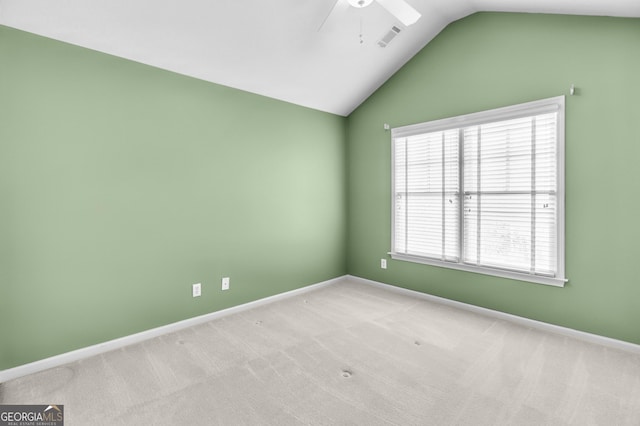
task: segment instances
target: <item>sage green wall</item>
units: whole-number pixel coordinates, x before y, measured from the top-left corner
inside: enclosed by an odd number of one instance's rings
[[[638,269],[640,230],[639,226],[640,138],[637,128],[640,115],[640,19],[493,13],[479,13],[451,24],[348,118],[349,209],[348,268],[350,274],[513,314],[640,344],[640,274]],[[578,93],[566,98],[566,265],[569,282],[564,289],[392,260],[385,271],[378,265],[390,248],[390,133],[383,130],[383,122],[395,127],[565,94],[574,82]]]
[[[346,118],[336,116],[220,86],[0,26],[0,256],[1,302],[0,370],[340,276],[346,274]],[[203,297],[191,298],[191,284],[203,283]],[[223,292],[219,289],[222,276],[231,276],[231,290]]]
[[[640,54],[640,19],[482,13],[454,22],[347,119],[241,92],[0,26],[0,370],[317,282],[348,273],[444,297],[640,344],[640,289],[634,263],[640,257],[637,188],[640,139],[634,129],[640,113]],[[563,289],[391,260],[386,271],[378,267],[390,246],[390,134],[382,129],[383,122],[398,126],[564,94],[573,82],[578,88],[577,96],[567,97],[567,275],[571,281]],[[203,297],[190,298],[190,285],[203,282]],[[231,275],[231,291],[220,292],[219,279]]]

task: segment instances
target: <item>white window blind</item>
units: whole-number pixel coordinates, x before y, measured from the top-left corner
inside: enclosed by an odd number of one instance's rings
[[[392,257],[548,284],[564,285],[564,167],[564,98],[560,97],[463,116],[393,129],[393,225]]]

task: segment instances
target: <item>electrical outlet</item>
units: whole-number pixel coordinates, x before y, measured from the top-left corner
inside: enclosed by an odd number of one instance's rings
[[[228,290],[230,285],[230,278],[228,277],[223,277],[222,280],[222,290]]]
[[[201,296],[201,283],[197,283],[192,285],[192,297],[197,297]]]
[[[380,262],[380,267],[383,269],[387,269],[387,260],[385,259],[381,259]]]

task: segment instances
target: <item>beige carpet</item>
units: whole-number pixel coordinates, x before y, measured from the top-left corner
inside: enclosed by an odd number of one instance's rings
[[[410,425],[640,425],[640,356],[539,331],[354,282],[343,282],[118,350],[2,384],[0,388],[0,404],[65,404],[66,425]]]

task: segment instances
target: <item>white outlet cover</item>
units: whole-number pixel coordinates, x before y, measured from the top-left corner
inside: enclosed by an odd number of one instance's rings
[[[201,296],[201,283],[197,283],[192,285],[192,297],[197,297]]]
[[[229,277],[225,277],[223,278],[222,279],[222,290],[228,290],[230,285],[230,279]]]
[[[381,259],[380,263],[380,267],[383,269],[387,269],[387,260],[385,259]]]

